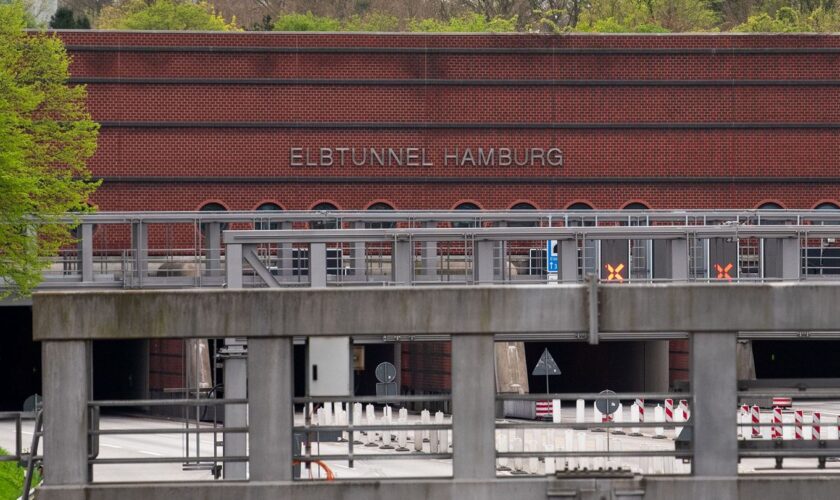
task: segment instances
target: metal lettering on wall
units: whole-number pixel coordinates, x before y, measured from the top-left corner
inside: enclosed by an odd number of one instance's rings
[[[433,167],[437,165],[464,167],[508,167],[512,166],[523,167],[558,167],[563,165],[563,152],[558,148],[511,148],[507,147],[493,148],[460,148],[444,149],[442,157],[435,161],[425,147],[382,148],[325,147],[317,148],[291,147],[290,152],[290,166],[295,167],[338,167],[349,166],[362,167],[366,166],[383,167]]]

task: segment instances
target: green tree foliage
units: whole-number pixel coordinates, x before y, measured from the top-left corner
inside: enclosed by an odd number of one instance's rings
[[[125,0],[125,1],[103,8],[96,26],[101,29],[160,30],[239,31],[235,17],[229,22],[225,21],[224,17],[216,12],[213,6],[203,0],[194,3],[187,0],[154,0],[149,3],[144,0]]]
[[[93,183],[85,162],[95,151],[98,127],[91,119],[85,107],[86,88],[67,85],[69,60],[60,39],[46,34],[26,34],[24,8],[21,3],[0,5],[0,138],[0,263],[0,277],[21,294],[28,294],[39,281],[48,256],[55,255],[61,247],[73,242],[69,227],[59,220],[68,211],[82,212],[90,210],[86,202],[99,183]]]
[[[311,11],[304,14],[293,13],[280,16],[274,24],[274,31],[335,31],[358,32],[385,32],[404,31],[401,21],[396,17],[375,12],[362,16],[354,14],[343,21],[334,18],[314,15]],[[487,19],[481,15],[472,13],[451,18],[446,21],[430,18],[418,20],[411,19],[406,24],[407,31],[418,32],[509,32],[516,31],[517,17],[508,19],[497,17]]]
[[[840,12],[836,9],[828,9],[821,6],[806,14],[791,7],[779,7],[772,16],[766,12],[761,12],[748,18],[746,22],[734,27],[732,31],[747,32],[833,32],[840,30]]]
[[[83,15],[76,16],[71,9],[64,7],[60,7],[52,17],[48,26],[53,29],[89,29],[91,28],[89,19]]]
[[[497,17],[488,18],[478,13],[469,13],[459,16],[453,17],[445,21],[431,18],[419,20],[411,20],[408,24],[409,31],[416,32],[510,32],[517,31],[517,16],[509,18]]]
[[[303,31],[342,31],[342,25],[340,21],[333,18],[313,15],[311,11],[305,14],[295,13],[286,14],[279,17],[274,24],[274,31],[281,31],[300,32]]]

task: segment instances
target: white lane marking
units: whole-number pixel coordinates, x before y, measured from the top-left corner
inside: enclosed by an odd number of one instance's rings
[[[143,450],[138,450],[139,453],[141,453],[156,456],[162,456],[164,455],[159,453]]]
[[[100,446],[117,449],[123,449],[123,447],[122,446],[114,445],[110,444],[100,443]]]

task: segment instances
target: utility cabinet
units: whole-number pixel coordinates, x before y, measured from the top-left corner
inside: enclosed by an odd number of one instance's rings
[[[326,337],[322,338],[310,337],[308,347],[308,365],[307,370],[308,392],[309,396],[351,396],[351,348],[350,337]]]

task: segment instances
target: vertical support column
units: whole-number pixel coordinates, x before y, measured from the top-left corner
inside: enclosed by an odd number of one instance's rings
[[[799,280],[801,272],[801,243],[799,237],[782,239],[781,246],[781,258],[782,268],[781,277],[785,280]]]
[[[576,240],[562,240],[558,242],[560,248],[558,253],[559,263],[559,274],[558,281],[566,283],[573,283],[578,281],[578,245]]]
[[[350,245],[352,245],[350,259],[351,257],[354,280],[359,281],[365,281],[366,271],[367,271],[366,258],[366,242],[355,242]],[[364,229],[366,226],[364,222],[355,222],[352,226],[356,229]]]
[[[244,357],[230,357],[224,361],[224,386],[226,399],[238,399],[247,397],[247,383],[248,359]],[[225,427],[243,427],[247,425],[247,405],[243,404],[225,405]],[[246,438],[244,434],[224,434],[224,457],[247,455]],[[245,479],[247,467],[246,462],[225,462],[223,472],[224,479]]]
[[[281,243],[279,246],[279,276],[283,278],[290,278],[293,274],[293,251],[291,243]],[[289,230],[293,228],[292,223],[287,221],[285,221],[280,223],[280,229],[285,230]]]
[[[93,267],[93,225],[89,223],[83,223],[80,227],[81,238],[79,242],[81,273],[82,282],[88,282],[93,281],[94,270]]]
[[[326,253],[326,243],[310,243],[309,262],[310,287],[315,288],[325,288],[327,284]]]
[[[473,273],[474,281],[479,284],[492,284],[494,279],[494,252],[495,242],[491,241],[486,241],[476,240],[474,243],[473,256],[474,264]]]
[[[249,338],[248,374],[249,428],[249,480],[254,481],[292,481],[293,428],[293,350],[291,338]]]
[[[395,239],[393,245],[392,268],[392,278],[395,284],[400,285],[407,286],[411,284],[413,275],[413,242],[410,240]]]
[[[224,389],[226,398],[237,399],[247,397],[247,381],[248,361],[245,355],[247,348],[245,339],[226,339],[225,344],[232,351],[224,361]],[[242,289],[242,275],[243,249],[241,244],[227,244],[225,268],[227,289]],[[223,435],[224,446],[223,451],[224,456],[243,456],[247,454],[247,442],[245,434],[233,433]],[[247,425],[247,405],[226,405],[224,409],[225,413],[225,427],[243,427]],[[225,479],[246,479],[247,463],[243,462],[226,462],[223,467],[223,475]]]
[[[206,268],[208,276],[219,276],[222,274],[221,265],[221,223],[217,222],[211,222],[206,224],[205,253],[206,251]]]
[[[492,336],[470,335],[452,335],[452,393],[453,415],[453,466],[455,479],[491,479],[495,477],[495,399],[494,340]]]
[[[49,485],[79,485],[87,483],[90,478],[88,464],[88,433],[89,419],[88,402],[90,398],[90,343],[86,341],[45,341],[42,345],[44,407],[44,451],[45,483]]]
[[[226,247],[226,258],[225,267],[227,288],[232,289],[239,289],[243,287],[243,275],[242,266],[243,258],[242,253],[243,249],[241,244],[228,244]]]
[[[148,229],[145,223],[135,221],[132,225],[132,249],[134,253],[134,261],[136,273],[137,283],[141,285],[148,272]]]
[[[693,332],[691,340],[691,386],[694,402],[692,409],[694,455],[693,460],[693,475],[700,476],[734,477],[737,475],[738,445],[736,430],[737,404],[736,359],[736,334],[732,332]]]
[[[438,263],[437,260],[437,242],[433,241],[422,241],[420,251],[420,256],[422,264],[422,280],[431,281],[436,279]],[[425,223],[423,227],[436,227],[436,224],[432,223]]]
[[[689,275],[689,263],[688,240],[684,238],[670,240],[671,274],[672,281],[679,282],[683,282],[688,281]]]

